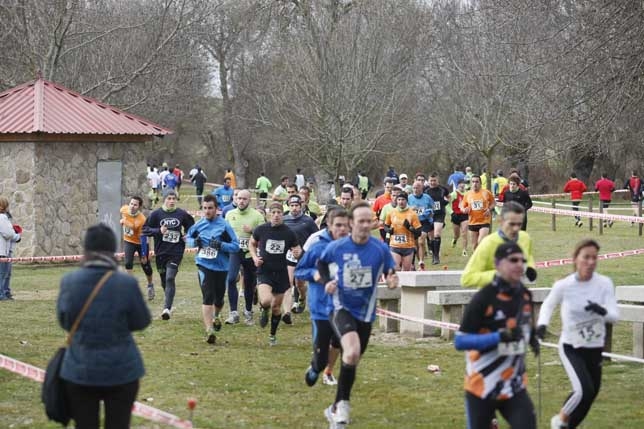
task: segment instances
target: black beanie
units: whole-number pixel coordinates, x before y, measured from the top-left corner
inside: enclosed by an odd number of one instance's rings
[[[102,223],[101,223],[88,227],[85,235],[84,242],[84,247],[85,251],[104,252],[109,252],[113,253],[116,252],[117,243],[116,242],[116,236],[110,227]]]

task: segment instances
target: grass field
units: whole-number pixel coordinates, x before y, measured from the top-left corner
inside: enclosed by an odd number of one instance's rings
[[[162,301],[158,298],[150,306],[154,320],[144,332],[135,335],[144,357],[146,370],[138,397],[140,401],[187,419],[186,399],[193,396],[199,401],[194,415],[195,426],[202,428],[327,428],[322,411],[334,399],[335,389],[320,384],[308,389],[302,377],[309,361],[311,333],[307,313],[296,316],[294,326],[279,325],[277,347],[268,347],[268,331],[255,326],[224,326],[214,347],[205,343],[200,318],[201,299],[192,258],[186,257],[179,273],[175,313],[168,323],[159,319]],[[376,323],[369,347],[360,365],[352,397],[352,428],[465,428],[462,386],[465,360],[451,343],[434,338],[417,339],[379,332]],[[0,303],[0,353],[42,368],[65,337],[55,318],[55,304],[60,276],[76,267],[34,267],[15,265],[12,282],[16,301]],[[644,365],[614,362],[605,364],[602,390],[583,427],[644,429],[644,408],[642,404]],[[596,236],[602,245],[601,253],[644,247],[644,242],[628,224],[617,224],[600,238],[597,231],[575,228],[572,221],[558,218],[558,232],[550,231],[550,216],[530,214],[529,230],[536,244],[537,261],[568,257],[574,243],[583,237]],[[40,384],[0,369],[0,428],[58,428],[46,421],[40,401]],[[569,384],[554,349],[544,349],[542,356],[542,428],[549,428],[549,419],[558,409],[568,393]],[[599,271],[612,277],[616,284],[641,284],[640,271],[644,257],[636,256],[600,262]],[[618,323],[615,330],[614,352],[630,354],[632,344],[630,324]],[[467,260],[450,248],[451,234],[449,230],[444,236],[442,263],[453,269],[462,268]],[[569,266],[539,270],[538,286],[547,286],[572,270]],[[537,362],[531,355],[528,360],[529,392],[537,405]],[[134,417],[133,428],[155,428],[163,426]],[[427,364],[438,364],[442,369],[440,375],[428,373]],[[135,268],[136,276],[142,281],[141,269]]]

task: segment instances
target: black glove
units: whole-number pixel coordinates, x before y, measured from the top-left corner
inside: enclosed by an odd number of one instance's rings
[[[529,343],[532,350],[535,356],[539,356],[540,352],[540,344],[538,339],[536,330],[532,330]]]
[[[540,325],[536,328],[535,333],[535,334],[537,338],[542,340],[545,338],[547,331],[547,326],[545,325]]]
[[[416,229],[411,228],[410,230],[416,239],[418,239],[422,234],[422,227],[420,227]]]
[[[390,234],[393,233],[393,229],[392,226],[388,225],[385,225],[384,228],[384,230],[386,234]]]
[[[537,277],[537,273],[535,269],[531,267],[529,267],[526,269],[526,273],[525,273],[527,278],[530,282],[534,282],[535,281]]]
[[[214,239],[211,239],[208,246],[216,250],[220,250],[222,245],[222,244],[221,240],[213,238]]]
[[[403,223],[404,227],[411,231],[412,231],[412,228],[410,223],[408,219],[405,219]]]
[[[607,314],[607,310],[605,308],[598,304],[589,300],[588,301],[588,305],[583,309],[587,311],[593,312],[601,316],[605,316]]]
[[[194,242],[196,247],[201,248],[203,247],[203,243],[200,237],[198,235],[195,239],[194,237]]]
[[[523,337],[523,330],[518,326],[513,327],[515,328],[509,329],[503,329],[499,330],[501,342],[515,342],[521,340]]]

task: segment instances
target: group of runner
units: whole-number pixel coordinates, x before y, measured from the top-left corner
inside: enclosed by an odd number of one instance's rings
[[[552,428],[574,428],[584,419],[599,389],[601,354],[604,338],[603,323],[618,318],[611,280],[594,272],[599,246],[593,241],[582,242],[575,251],[576,274],[556,284],[536,323],[530,293],[521,281],[536,279],[531,239],[525,230],[525,206],[515,201],[505,202],[500,213],[500,229],[490,235],[490,221],[496,204],[492,193],[482,188],[481,176],[472,174],[468,181],[458,179],[452,192],[440,184],[437,174],[415,176],[413,183],[399,186],[391,178],[385,179],[385,192],[372,204],[361,200],[362,192],[351,185],[343,187],[337,205],[331,203],[323,217],[309,197],[312,190],[282,182],[284,191],[267,206],[267,222],[264,215],[250,205],[251,193],[247,190],[226,190],[203,198],[203,216],[198,221],[177,206],[176,192],[167,191],[161,208],[153,211],[147,219],[140,213],[141,199],[134,196],[122,210],[127,270],[133,269],[133,254],[138,252],[148,281],[148,300],[155,297],[151,268],[146,251],[146,237],[153,237],[157,269],[165,295],[161,319],[171,319],[177,274],[186,245],[199,249],[195,258],[202,295],[202,313],[207,343],[216,343],[216,332],[222,329],[221,309],[228,289],[230,311],[225,323],[239,324],[237,281],[241,268],[245,297],[244,323],[253,325],[253,303],[259,305],[259,325],[263,328],[270,324],[269,345],[276,345],[279,322],[292,323],[291,312],[298,313],[308,304],[313,332],[313,356],[304,377],[306,384],[313,387],[322,373],[326,384],[337,384],[335,400],[323,411],[332,427],[342,428],[350,422],[350,397],[360,360],[367,347],[376,310],[377,284],[381,278],[392,288],[398,287],[397,270],[411,269],[414,255],[428,243],[433,263],[440,263],[440,245],[448,204],[451,208],[457,244],[456,230],[465,240],[463,224],[467,227],[474,250],[461,278],[464,286],[481,288],[466,309],[454,346],[466,352],[466,404],[468,428],[490,428],[497,409],[513,428],[536,428],[535,411],[524,384],[526,344],[539,354],[539,338],[543,338],[554,306],[561,303],[564,334],[560,343],[560,354],[574,391],[551,423]],[[333,364],[341,352],[341,366],[337,382],[332,374]],[[225,194],[234,206],[220,215]],[[372,229],[381,227],[382,240],[372,237]]]

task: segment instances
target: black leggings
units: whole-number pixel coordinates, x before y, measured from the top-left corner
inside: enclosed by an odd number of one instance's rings
[[[66,392],[71,414],[74,421],[76,429],[95,429],[100,427],[100,401],[104,401],[105,413],[105,429],[122,429],[130,427],[131,410],[139,388],[139,380],[130,383],[111,386],[90,386],[80,385],[69,382],[65,383]]]
[[[465,393],[465,402],[467,425],[467,429],[488,429],[497,409],[509,424],[511,429],[536,429],[536,417],[533,404],[525,389],[515,394],[512,398],[503,400],[489,399],[482,399],[468,392]]]
[[[223,307],[226,288],[226,280],[228,272],[226,271],[214,271],[198,265],[198,270],[199,282],[202,293],[202,305],[213,305],[218,308]]]
[[[559,355],[568,376],[571,382],[573,390],[566,400],[562,408],[562,412],[569,417],[569,428],[575,428],[583,421],[589,410],[600,389],[602,370],[602,355],[603,348],[574,348],[568,344],[564,344],[559,347]]]
[[[311,366],[313,370],[319,373],[327,366],[329,353],[329,346],[331,345],[335,348],[340,349],[340,343],[332,328],[329,320],[312,320],[312,329],[313,351]]]
[[[133,267],[134,254],[137,253],[140,259],[142,256],[141,245],[128,242],[124,240],[124,256],[125,268],[132,271]],[[151,276],[153,273],[151,265],[149,259],[148,259],[146,263],[141,262],[141,266],[143,271],[147,276]]]

